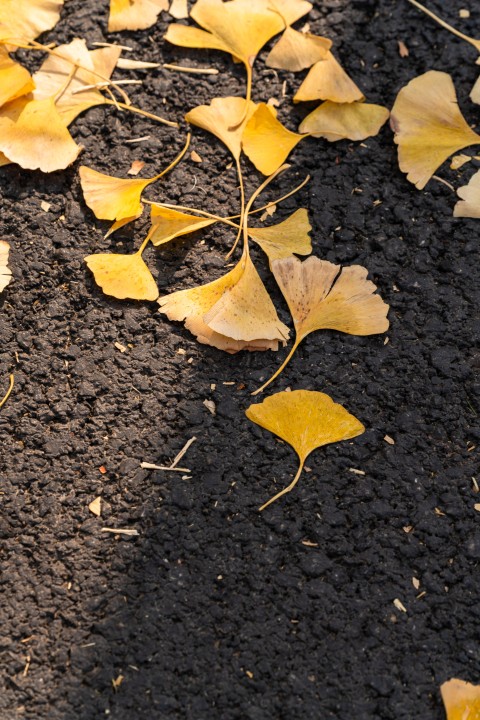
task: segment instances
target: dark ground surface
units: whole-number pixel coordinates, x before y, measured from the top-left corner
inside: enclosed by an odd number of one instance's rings
[[[103,250],[129,251],[144,235],[147,221],[103,241],[104,227],[83,204],[76,168],[49,176],[8,168],[1,169],[1,235],[12,244],[11,264],[15,278],[0,300],[0,376],[5,390],[9,371],[15,372],[16,389],[0,414],[1,448],[1,720],[185,719],[190,720],[413,720],[442,720],[439,684],[453,676],[479,681],[480,514],[474,510],[479,440],[478,221],[452,219],[454,193],[434,180],[420,193],[399,172],[390,130],[363,144],[304,141],[292,155],[293,168],[264,197],[279,196],[310,172],[314,178],[305,190],[277,211],[277,221],[301,204],[311,209],[315,253],[332,261],[365,264],[391,308],[389,337],[357,338],[326,332],[310,335],[271,392],[289,387],[324,390],[364,422],[368,431],[358,439],[315,452],[296,491],[259,516],[257,506],[290,481],[296,465],[294,452],[244,418],[251,392],[287,352],[229,355],[197,343],[188,332],[158,315],[155,304],[116,301],[101,294],[83,263],[84,255]],[[391,106],[401,85],[431,68],[452,73],[467,120],[477,124],[480,112],[467,98],[479,71],[474,49],[439,29],[404,1],[324,0],[311,12],[311,30],[330,35],[344,64],[370,100]],[[106,37],[104,3],[67,0],[62,19],[48,40],[115,40],[133,45],[136,58],[217,66],[223,73],[214,79],[154,71],[132,96],[140,106],[178,118],[188,109],[215,96],[243,93],[244,73],[223,54],[186,51],[162,45],[167,16],[149,31]],[[184,135],[134,116],[96,108],[73,124],[73,134],[87,147],[80,162],[123,177],[135,158],[147,160],[143,178],[165,166],[183,145]],[[235,178],[228,154],[213,137],[195,129],[192,147],[204,158],[201,166],[188,160],[147,195],[224,212],[235,210]],[[233,240],[227,232],[215,230],[146,255],[163,292],[195,285],[224,273],[222,256]],[[301,79],[264,69],[262,53],[257,65],[254,99],[278,97],[285,76],[289,87],[279,115],[293,128],[309,109],[288,102]],[[430,3],[448,19],[478,37],[479,9],[473,1]],[[198,438],[184,459],[193,479],[140,470],[140,461],[166,463],[194,435]],[[474,172],[474,162],[453,173],[446,164],[438,173],[458,187]],[[100,532],[102,526],[137,529],[139,537],[122,539]],[[87,505],[101,494],[104,516],[95,519]],[[290,323],[286,307],[268,278],[283,320]],[[250,192],[260,179],[245,163]],[[458,8],[470,7],[472,20],[458,20]],[[400,59],[397,40],[408,45],[411,56]],[[218,404],[215,418],[202,404],[205,398]],[[124,140],[150,134],[151,139],[137,146]],[[125,680],[116,693],[111,682],[121,674]],[[53,204],[48,214],[39,209],[42,199]],[[115,340],[129,346],[123,355],[115,348]],[[393,606],[398,597],[408,613]]]

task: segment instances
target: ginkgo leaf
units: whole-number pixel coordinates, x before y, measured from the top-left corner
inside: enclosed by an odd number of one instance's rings
[[[311,69],[300,87],[294,97],[294,103],[315,100],[328,100],[338,103],[346,103],[365,100],[364,95],[343,69],[331,52],[328,52],[326,58],[316,63]]]
[[[8,259],[10,247],[6,241],[0,240],[0,293],[4,290],[11,280],[12,278],[12,273],[8,265]]]
[[[187,0],[172,0],[169,10],[169,14],[176,19],[183,19],[188,17],[188,9]]]
[[[1,152],[0,153],[0,167],[6,166],[7,165],[12,164],[10,160]]]
[[[468,184],[457,189],[457,193],[461,200],[456,203],[453,213],[454,217],[480,218],[480,171],[477,171],[471,178]]]
[[[93,254],[85,258],[87,265],[94,275],[95,280],[105,294],[110,295],[118,299],[127,299],[155,301],[159,294],[155,281],[143,259],[140,251],[132,255],[114,254]]]
[[[292,150],[307,135],[302,135],[292,132],[286,128],[277,120],[275,110],[265,103],[261,103],[247,123],[242,136],[242,144],[243,150],[257,169],[265,175],[271,175],[282,165]]]
[[[480,104],[480,77],[479,77],[472,88],[472,89],[469,96],[473,103],[478,104]]]
[[[382,106],[360,102],[338,104],[327,100],[305,118],[299,127],[300,133],[308,133],[316,137],[321,137],[331,142],[346,139],[360,141],[377,134],[388,119],[390,112]]]
[[[344,267],[325,261],[313,256],[303,262],[292,256],[285,259],[272,261],[272,270],[279,286],[287,302],[295,326],[296,336],[292,349],[280,367],[265,384],[253,394],[260,392],[276,378],[290,360],[301,341],[311,332],[322,329],[336,330],[344,333],[363,336],[385,332],[389,326],[387,315],[389,307],[375,292],[376,286],[367,279],[368,272],[366,268],[356,265]]]
[[[480,686],[472,684],[457,678],[453,678],[443,683],[440,688],[442,698],[447,716],[447,720],[477,720],[480,716]]]
[[[480,143],[480,137],[469,126],[459,110],[455,89],[451,77],[446,73],[432,70],[415,78],[400,90],[391,112],[391,126],[395,133],[395,141],[398,145],[399,166],[402,172],[407,173],[407,179],[419,189],[423,189],[438,167],[451,155],[468,146]]]
[[[108,32],[115,32],[125,30],[141,30],[151,27],[157,20],[159,13],[163,10],[168,10],[169,5],[168,0],[110,0],[110,10],[108,22]]]
[[[175,292],[159,299],[161,310],[170,320],[185,321],[185,327],[193,333],[200,342],[233,353],[243,349],[252,350],[278,349],[278,341],[285,343],[289,333],[288,329],[279,319],[269,296],[247,252],[245,252],[238,264],[224,276],[208,284],[186,290]]]
[[[287,27],[279,40],[270,52],[266,60],[266,65],[273,68],[286,70],[294,72],[309,68],[317,62],[326,58],[328,52],[332,46],[332,42],[326,38],[307,33],[297,31],[290,27]]]
[[[152,225],[149,235],[151,242],[156,246],[164,244],[177,237],[194,232],[215,223],[216,219],[207,218],[203,218],[158,205],[152,204],[151,209],[151,219]]]
[[[104,235],[105,240],[107,238],[112,234],[126,225],[135,221],[141,217],[143,213],[143,204],[140,204],[140,208],[136,214],[132,216],[125,217],[115,221]]]
[[[67,126],[81,113],[92,107],[107,103],[107,98],[94,86],[102,82],[102,78],[108,81],[120,56],[121,48],[112,45],[91,51],[87,49],[85,40],[77,38],[68,44],[62,45],[55,48],[54,54],[50,54],[33,77],[35,85],[34,98],[40,100],[55,96],[57,110]],[[76,64],[83,67],[75,69]]]
[[[299,479],[306,459],[314,450],[328,444],[354,438],[366,431],[364,425],[352,415],[341,405],[335,402],[326,394],[316,391],[297,390],[281,392],[266,398],[263,402],[251,405],[246,411],[247,418],[276,435],[289,444],[297,453],[299,460],[299,468],[292,482],[259,508],[260,511],[294,488]]]
[[[0,106],[10,101],[27,94],[34,89],[34,85],[33,80],[28,71],[18,63],[12,60],[4,48],[0,47]]]
[[[254,61],[261,48],[276,34],[311,10],[312,4],[303,0],[231,0],[224,2],[220,0],[197,0],[190,15],[205,30],[176,24],[170,25],[165,36],[166,41],[185,47],[215,49],[231,53],[234,58],[243,62],[247,70],[248,82],[247,99],[250,99],[251,72]]]
[[[133,218],[138,217],[142,210],[141,196],[145,188],[159,177],[148,179],[130,178],[124,179],[111,176],[99,172],[85,166],[80,166],[79,171],[81,185],[85,201],[88,206],[99,219],[112,220],[118,221],[127,218]]]
[[[64,169],[74,162],[81,150],[80,146],[75,143],[57,111],[53,98],[48,98],[44,100],[32,100],[27,97],[21,97],[3,106],[0,110],[0,151],[6,155],[10,161],[17,163],[23,168],[32,170],[39,169],[46,173]]]
[[[312,229],[308,217],[308,213],[306,209],[302,208],[296,211],[284,221],[280,223],[266,227],[257,228],[248,226],[248,234],[262,248],[269,258],[270,263],[274,260],[289,257],[293,254],[307,255],[311,253],[312,249],[311,241],[309,234]]]
[[[59,19],[64,0],[1,0],[0,7],[0,40],[14,39],[26,41],[32,40],[42,33],[53,28]]]
[[[186,121],[212,133],[222,141],[230,151],[237,162],[241,153],[241,142],[244,129],[247,122],[255,111],[256,104],[239,97],[222,97],[213,99],[209,105],[199,106],[189,111],[185,117]],[[238,124],[238,120],[243,117],[242,123]]]

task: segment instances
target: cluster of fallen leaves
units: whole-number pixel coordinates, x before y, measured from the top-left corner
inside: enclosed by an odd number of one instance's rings
[[[468,147],[480,144],[480,135],[473,131],[461,113],[453,81],[448,73],[431,70],[413,79],[399,92],[391,112],[391,126],[395,133],[395,141],[398,146],[399,165],[402,172],[407,173],[407,179],[419,189],[423,189],[439,167],[451,156]],[[453,213],[455,217],[480,218],[480,170],[471,177],[468,185],[458,188],[457,193],[460,199],[455,205]],[[480,41],[465,35],[447,23],[415,0],[410,0],[411,3],[431,17],[444,27],[472,45],[480,53]],[[450,169],[457,169],[472,159],[469,155],[462,154],[453,156]],[[469,94],[473,103],[480,104],[480,76]]]

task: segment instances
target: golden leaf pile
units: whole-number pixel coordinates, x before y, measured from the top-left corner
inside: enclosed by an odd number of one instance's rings
[[[259,261],[272,272],[291,312],[296,337],[284,362],[260,391],[279,375],[304,337],[319,329],[364,336],[387,331],[387,308],[363,266],[341,267],[312,254],[312,231],[307,208],[300,207],[278,220],[266,219],[309,181],[309,176],[281,197],[258,208],[260,195],[289,167],[285,162],[299,142],[351,140],[361,140],[378,133],[390,114],[386,108],[366,103],[362,92],[341,66],[328,39],[291,27],[313,7],[304,0],[197,0],[189,15],[195,24],[170,23],[164,39],[174,45],[226,52],[245,67],[247,78],[245,97],[219,97],[186,111],[185,122],[210,134],[230,151],[238,177],[238,193],[232,214],[216,215],[207,208],[165,204],[159,197],[148,199],[149,188],[161,179],[168,183],[168,175],[186,154],[191,134],[172,163],[155,175],[145,178],[139,176],[145,163],[140,162],[123,177],[97,171],[87,159],[78,169],[85,203],[99,220],[113,222],[105,237],[140,218],[147,203],[150,207],[150,227],[134,254],[92,253],[84,259],[96,282],[105,294],[121,300],[158,301],[160,313],[172,321],[181,322],[200,342],[230,353],[280,350],[289,342],[290,330],[280,318],[259,272]],[[0,36],[0,164],[15,162],[23,168],[53,172],[74,163],[81,150],[67,129],[79,114],[99,104],[132,110],[162,122],[162,118],[132,106],[120,81],[111,78],[117,67],[151,69],[155,64],[120,58],[121,48],[112,44],[91,51],[80,37],[63,46],[43,45],[34,39],[38,32],[54,24],[61,3],[38,0],[22,0],[16,26],[5,25]],[[307,455],[319,446],[356,436],[365,430],[359,421],[321,392],[301,390],[279,393],[248,409],[246,416],[290,442],[300,457],[300,468],[293,482],[261,508],[286,493],[296,483]],[[162,247],[177,238],[206,231],[214,224],[224,229],[224,239],[231,239],[228,258],[241,246],[239,255],[222,274],[204,285],[183,287],[160,297],[154,277],[142,255],[147,247]],[[271,102],[252,101],[253,66],[260,51],[276,35],[280,36],[265,62],[277,71],[306,72],[293,98],[295,102],[319,100],[319,107],[304,118],[297,132],[283,124]],[[148,28],[169,5],[163,0],[110,0],[109,32]],[[17,47],[46,53],[39,70],[32,76],[9,54]],[[247,164],[250,178],[262,174],[249,198],[245,194],[244,173]],[[169,8],[174,17],[184,18],[187,3],[176,2]],[[9,277],[6,250],[2,244],[2,278]],[[251,242],[262,250],[259,259],[252,251]]]

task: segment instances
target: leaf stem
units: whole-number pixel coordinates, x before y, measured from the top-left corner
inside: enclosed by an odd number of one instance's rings
[[[144,241],[142,243],[140,247],[136,253],[134,254],[138,255],[142,255],[150,239],[150,234],[148,234]]]
[[[236,157],[236,163],[237,171],[239,182],[241,198],[241,208],[239,228],[237,234],[235,241],[231,249],[226,256],[226,259],[229,259],[235,250],[242,234],[243,223],[245,212],[245,192],[242,171],[241,166],[240,157]]]
[[[115,105],[118,107],[143,116],[156,121],[164,124],[168,126],[178,128],[179,124],[175,122],[167,120],[159,116],[153,114],[149,112],[128,104],[120,102],[121,103],[117,103],[112,100],[105,99],[105,104]]]
[[[293,356],[300,343],[303,338],[296,337],[295,342],[293,346],[283,362],[280,366],[270,378],[259,388],[250,394],[254,396],[261,392],[282,372]]]
[[[271,182],[281,173],[290,168],[290,164],[284,164],[271,175],[265,179],[263,183],[257,188],[250,198],[245,208],[243,220],[243,225],[244,243],[245,253],[248,257],[248,218],[251,207],[256,199]]]
[[[453,34],[471,44],[480,52],[480,40],[477,40],[466,35],[449,24],[438,16],[426,7],[416,0],[409,0],[409,2],[424,13]]]
[[[151,183],[156,181],[169,172],[181,161],[187,151],[190,144],[191,138],[191,133],[188,131],[185,144],[183,148],[174,160],[168,165],[166,169],[165,169],[157,175],[152,178]]]
[[[9,397],[13,389],[14,385],[14,375],[10,373],[9,380],[9,387],[5,395],[1,401],[0,402],[0,408],[5,404]]]
[[[302,472],[304,465],[305,460],[301,459],[297,472],[294,478],[290,484],[285,488],[271,498],[259,508],[259,512],[261,512],[267,507],[278,499],[284,495],[288,493],[294,488],[298,481]]]

